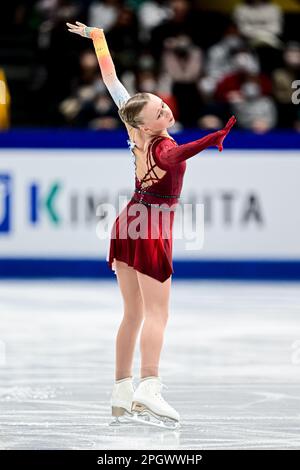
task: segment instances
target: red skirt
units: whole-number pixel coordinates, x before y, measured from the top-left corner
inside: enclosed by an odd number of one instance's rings
[[[162,282],[169,278],[173,272],[172,251],[173,245],[172,234],[174,217],[175,213],[174,210],[164,210],[152,206],[150,207],[142,203],[138,203],[131,199],[115,220],[111,231],[111,235],[107,261],[111,269],[115,272],[115,259],[124,262],[138,271]]]

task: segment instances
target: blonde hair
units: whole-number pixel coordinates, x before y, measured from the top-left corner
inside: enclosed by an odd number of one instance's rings
[[[139,92],[132,96],[127,101],[122,107],[118,109],[118,113],[122,121],[126,123],[135,128],[138,128],[139,125],[143,124],[143,120],[139,116],[139,115],[146,103],[150,100],[150,95],[146,92]]]

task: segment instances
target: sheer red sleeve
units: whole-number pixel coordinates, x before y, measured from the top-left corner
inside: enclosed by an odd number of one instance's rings
[[[152,151],[153,153],[153,157],[156,161],[158,166],[165,170],[171,169],[170,167],[188,159],[196,155],[200,152],[208,147],[218,145],[220,138],[220,131],[210,133],[210,134],[200,139],[184,144],[180,145],[176,145],[174,141],[166,137],[162,137],[162,139],[154,143]]]

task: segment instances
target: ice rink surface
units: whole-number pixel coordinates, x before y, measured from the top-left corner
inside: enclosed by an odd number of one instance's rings
[[[162,388],[162,395],[181,414],[182,426],[177,432],[139,424],[130,424],[117,428],[109,426],[111,409],[109,401],[114,378],[115,338],[122,315],[122,300],[116,280],[94,281],[0,281],[0,449],[170,449],[300,449],[300,283],[182,281],[173,279],[171,295],[170,311],[160,363],[160,375],[167,388]],[[137,341],[134,368],[135,384],[138,384],[140,355]]]

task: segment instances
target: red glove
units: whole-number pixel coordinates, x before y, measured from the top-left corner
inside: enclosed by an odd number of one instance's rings
[[[232,116],[228,121],[224,128],[222,130],[218,131],[219,135],[216,145],[218,146],[219,151],[222,151],[223,149],[223,142],[225,138],[230,131],[233,126],[236,122],[236,120],[235,116]]]

